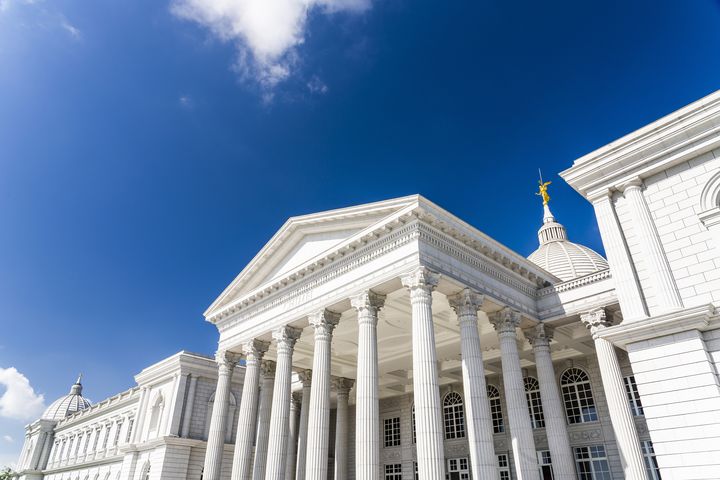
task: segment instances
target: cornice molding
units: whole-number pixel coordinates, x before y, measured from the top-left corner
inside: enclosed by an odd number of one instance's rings
[[[561,177],[585,198],[590,199],[607,190],[621,190],[624,184],[636,177],[643,179],[679,163],[694,158],[720,146],[720,91],[717,91],[646,126],[576,160],[572,167],[560,173]]]
[[[293,272],[278,280],[234,301],[207,318],[208,322],[214,323],[220,332],[224,332],[246,319],[282,305],[292,308],[307,301],[313,289],[379,257],[417,240],[446,253],[528,297],[535,297],[537,288],[557,279],[514,252],[508,254],[502,249],[494,249],[492,244],[479,237],[474,238],[436,220],[427,212],[412,211],[397,219],[395,224],[381,226],[375,231],[371,232],[350,250],[333,252],[302,270]]]
[[[521,283],[526,283],[535,288],[560,281],[559,279],[544,271],[522,256],[504,246],[490,237],[424,198],[417,196],[416,203],[408,206],[338,245],[334,248],[282,276],[268,282],[224,305],[215,304],[206,313],[206,320],[217,325],[224,319],[259,303],[265,304],[268,298],[277,299],[278,293],[288,292],[290,287],[311,282],[327,272],[341,270],[348,264],[359,261],[365,263],[364,258],[370,250],[368,246],[382,246],[387,249],[389,243],[396,242],[398,231],[405,232],[408,225],[418,225],[426,227],[425,233],[441,237],[441,243],[448,242],[466,248],[476,256],[487,262],[496,263],[500,269],[514,277]],[[264,249],[260,251],[269,256],[272,252]],[[220,298],[225,298],[229,294],[227,289]]]
[[[708,304],[697,307],[693,307],[675,311],[661,315],[627,322],[623,322],[618,325],[605,328],[597,332],[596,336],[607,340],[620,347],[624,347],[628,344],[650,339],[674,334],[690,330],[697,330],[704,331],[720,327],[720,317],[714,305]]]

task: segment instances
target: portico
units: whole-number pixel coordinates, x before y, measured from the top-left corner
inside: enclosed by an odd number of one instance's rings
[[[270,345],[264,357],[277,363],[269,420],[260,413],[256,426],[249,426],[256,401],[269,395],[267,389],[259,397],[257,376],[246,374],[237,439],[232,479],[287,479],[287,452],[297,449],[295,479],[388,479],[379,450],[388,444],[381,431],[380,400],[410,394],[414,402],[413,436],[416,447],[415,461],[420,479],[444,479],[446,474],[446,421],[440,390],[459,383],[464,391],[469,464],[474,478],[500,478],[493,436],[493,419],[485,376],[502,374],[512,469],[517,479],[540,479],[536,441],[525,388],[526,367],[536,365],[542,400],[547,405],[547,444],[556,478],[574,478],[576,470],[553,368],[551,340],[556,331],[565,342],[556,348],[555,360],[594,352],[589,332],[583,333],[579,315],[596,308],[618,309],[607,273],[560,291],[552,286],[563,282],[420,196],[394,200],[291,219],[205,313],[220,331],[218,359],[247,354],[248,369],[254,368],[258,354],[247,345]],[[298,374],[311,381],[308,389],[296,382],[303,409],[297,436],[290,435],[291,384]],[[258,440],[251,474],[248,460],[236,456],[250,457],[247,432],[270,428],[270,452],[257,454],[263,443]],[[224,449],[220,433],[208,438],[206,466]],[[603,381],[624,382],[619,372],[602,356]],[[224,425],[222,407],[215,403],[212,425]],[[206,468],[204,480],[220,480],[219,470]],[[638,449],[622,453],[623,457],[643,462]],[[336,425],[329,425],[332,403],[337,403]],[[354,438],[337,438],[348,435],[347,421],[351,412]],[[327,468],[332,449],[336,468]],[[640,472],[626,478],[645,478]]]

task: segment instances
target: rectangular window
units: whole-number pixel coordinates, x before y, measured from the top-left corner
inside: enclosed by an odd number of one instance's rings
[[[507,454],[502,454],[497,455],[499,478],[501,480],[511,480],[510,472],[510,468],[508,456]]]
[[[553,480],[554,476],[553,476],[551,456],[549,449],[542,451],[537,451],[538,462],[540,469],[540,474],[541,480]]]
[[[115,432],[112,445],[117,446],[119,442],[120,433],[121,433],[122,422],[117,422],[115,425]]]
[[[131,439],[132,431],[134,423],[134,419],[130,418],[132,419],[129,419],[125,443],[129,443]]]
[[[412,425],[412,444],[416,444],[416,426],[415,407],[413,403],[412,410],[412,415],[411,419]]]
[[[400,417],[392,417],[394,418],[384,419],[384,447],[400,446]]]
[[[384,466],[385,472],[384,480],[402,480],[402,464],[387,464]]]
[[[504,424],[500,399],[499,397],[490,399],[490,405],[491,413],[493,424],[493,433],[504,433]]]
[[[447,473],[446,477],[450,480],[469,480],[470,476],[468,459],[465,457],[460,458],[452,458],[447,460]]]
[[[657,462],[655,454],[653,445],[651,441],[642,441],[641,443],[645,464],[649,479],[652,480],[661,480],[660,470]]]
[[[414,470],[414,480],[419,480],[418,465],[418,463],[417,462],[413,462]]]
[[[600,445],[594,445],[596,446],[576,447],[574,450],[579,480],[611,480],[609,465],[604,446]]]
[[[630,375],[623,378],[628,399],[633,415],[638,416],[644,415],[644,413],[639,393],[635,379],[634,375]]]

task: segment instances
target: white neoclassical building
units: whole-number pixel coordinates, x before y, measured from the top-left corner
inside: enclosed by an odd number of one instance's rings
[[[83,397],[80,381],[29,427],[18,470],[20,479],[75,480],[281,480],[602,479],[720,479],[720,317],[715,309],[720,305],[720,91],[575,161],[561,176],[594,206],[608,260],[571,239],[545,204],[537,250],[526,259],[419,195],[289,219],[204,314],[220,331],[216,357],[181,352],[138,373],[136,387],[91,406]]]

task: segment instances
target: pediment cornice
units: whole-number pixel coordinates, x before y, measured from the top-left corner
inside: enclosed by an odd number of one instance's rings
[[[418,202],[399,211],[338,245],[333,249],[279,278],[274,279],[206,314],[206,320],[217,325],[222,332],[236,321],[227,322],[228,318],[240,315],[244,318],[285,303],[292,306],[302,301],[304,293],[321,283],[326,282],[383,254],[420,237],[423,231],[432,234],[435,242],[443,242],[448,247],[454,248],[459,259],[463,260],[463,255],[473,255],[472,267],[476,268],[480,265],[497,278],[526,295],[533,295],[536,290],[559,280],[516,253],[469,225],[423,198],[418,196]],[[462,247],[463,251],[458,251],[458,246]]]

